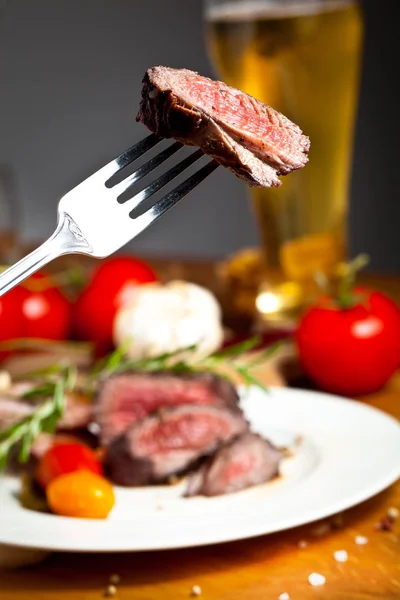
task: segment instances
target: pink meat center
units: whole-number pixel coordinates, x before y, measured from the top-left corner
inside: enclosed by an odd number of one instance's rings
[[[253,455],[244,453],[241,457],[237,457],[226,465],[221,474],[221,478],[223,482],[227,485],[231,482],[249,473],[253,468],[255,464],[255,460]]]
[[[160,378],[153,381],[147,378],[142,381],[136,380],[133,385],[130,376],[111,380],[105,393],[112,395],[114,399],[111,412],[113,435],[123,432],[133,423],[144,418],[149,414],[163,407],[174,406],[185,404],[208,405],[215,403],[215,397],[210,388],[202,383],[191,382],[190,386],[178,381],[164,381]]]
[[[285,146],[289,140],[293,140],[293,131],[289,135],[289,130],[285,128],[277,113],[269,113],[262,111],[259,105],[254,99],[235,90],[221,85],[217,82],[207,80],[203,78],[187,76],[180,83],[180,90],[186,102],[195,104],[205,112],[221,122],[226,123],[236,130],[242,131],[244,135],[249,134],[260,140],[264,138],[279,146]]]
[[[189,449],[191,450],[202,449],[212,444],[215,440],[224,439],[229,435],[230,429],[225,419],[209,415],[210,414],[194,415],[189,413],[186,415],[178,415],[174,418],[170,418],[164,421],[157,421],[149,425],[146,429],[141,432],[138,445],[144,454],[159,453],[164,453],[173,450],[180,450]]]

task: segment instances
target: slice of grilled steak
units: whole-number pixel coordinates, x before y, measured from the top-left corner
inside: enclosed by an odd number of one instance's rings
[[[193,496],[197,495],[214,496],[235,492],[266,482],[278,474],[279,464],[282,457],[282,453],[259,435],[249,432],[245,432],[220,449],[196,472],[189,479],[186,496]]]
[[[0,431],[4,430],[25,418],[33,412],[34,408],[31,404],[11,397],[0,397]]]
[[[204,406],[227,407],[233,412],[239,412],[238,403],[239,399],[235,387],[227,380],[210,373],[182,374],[176,375],[170,372],[145,373],[141,372],[132,372],[112,376],[102,382],[100,386],[94,407],[94,417],[100,428],[100,438],[102,445],[107,445],[115,438],[127,430],[129,426],[153,412],[161,408],[190,404]]]
[[[93,414],[93,410],[92,403],[84,397],[74,394],[66,394],[65,407],[62,418],[57,422],[57,430],[73,430],[86,428],[92,420]],[[38,405],[37,403],[26,401],[11,396],[9,397],[0,397],[0,431],[16,423],[24,418],[34,412]]]
[[[121,436],[115,439],[108,448],[104,462],[106,473],[115,484],[127,486],[140,486],[164,481],[170,476],[184,472],[201,458],[212,453],[221,445],[248,429],[248,425],[241,412],[233,412],[225,408],[217,408],[213,406],[184,405],[172,408],[163,409],[134,424]]]
[[[263,187],[280,186],[281,182],[278,177],[303,167],[308,162],[309,138],[303,134],[300,128],[279,112],[248,95],[219,81],[214,81],[189,70],[158,66],[148,69],[143,80],[142,97],[138,114],[136,118],[156,134],[166,138],[174,138],[188,145],[198,146],[205,152],[252,186]]]

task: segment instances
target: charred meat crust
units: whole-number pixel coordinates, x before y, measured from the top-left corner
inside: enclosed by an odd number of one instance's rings
[[[140,486],[144,485],[148,482],[153,482],[153,465],[151,459],[147,458],[132,457],[130,446],[127,436],[121,435],[112,442],[106,454],[103,464],[105,473],[115,484],[123,486]]]

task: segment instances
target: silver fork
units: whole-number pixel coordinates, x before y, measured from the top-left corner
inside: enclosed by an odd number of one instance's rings
[[[1,296],[52,260],[63,255],[76,253],[88,255],[97,258],[105,258],[116,251],[144,230],[178,202],[218,167],[218,163],[212,159],[140,215],[135,216],[135,210],[149,198],[204,155],[201,150],[196,150],[127,201],[123,201],[123,196],[131,187],[182,148],[183,144],[175,142],[145,163],[120,182],[113,184],[112,179],[120,171],[161,142],[163,138],[151,134],[107,164],[62,197],[58,205],[58,221],[56,229],[52,236],[36,249],[0,275],[0,296]]]

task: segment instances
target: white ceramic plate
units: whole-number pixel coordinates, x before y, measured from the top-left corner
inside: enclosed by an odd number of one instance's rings
[[[255,388],[242,393],[242,405],[253,428],[279,444],[295,444],[301,436],[293,457],[284,460],[281,477],[274,481],[242,492],[215,498],[181,498],[184,485],[133,489],[116,488],[116,505],[108,519],[103,521],[75,519],[37,513],[22,508],[17,499],[18,479],[7,477],[0,482],[0,543],[50,550],[102,552],[152,550],[195,546],[247,538],[295,527],[330,515],[354,505],[376,494],[397,480],[400,475],[400,425],[393,418],[364,404],[328,395],[293,389],[272,389],[269,395]]]

